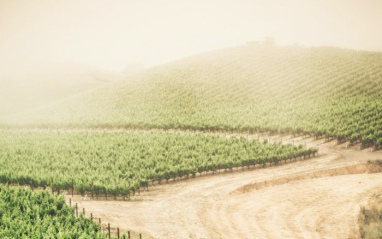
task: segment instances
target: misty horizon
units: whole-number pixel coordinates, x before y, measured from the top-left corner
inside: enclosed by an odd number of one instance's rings
[[[51,1],[16,1],[0,3],[0,62],[1,66],[0,75],[10,76],[20,74],[20,72],[45,71],[45,67],[57,65],[73,65],[117,73],[123,72],[130,65],[137,64],[144,68],[152,67],[197,54],[213,50],[243,45],[251,41],[260,41],[267,37],[273,37],[278,45],[287,45],[300,44],[304,46],[327,46],[370,51],[382,51],[382,35],[379,24],[382,20],[382,2],[373,0],[363,1],[358,0],[348,1],[308,1],[294,0],[282,5],[279,0],[265,1],[247,1],[243,0],[234,3],[229,1],[183,1],[163,0],[138,2],[126,1],[80,1]]]

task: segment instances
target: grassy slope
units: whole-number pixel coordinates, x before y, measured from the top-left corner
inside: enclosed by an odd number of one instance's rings
[[[208,129],[216,130],[289,132],[310,134],[318,136],[336,137],[340,140],[349,139],[353,142],[362,141],[365,145],[376,144],[382,146],[382,54],[329,48],[272,47],[259,44],[253,44],[240,47],[210,52],[181,60],[146,71],[134,80],[102,89],[65,101],[53,108],[17,119],[8,120],[14,125],[26,122],[30,125],[57,127],[122,127],[155,128]]]
[[[373,195],[366,206],[362,206],[360,211],[359,218],[359,222],[361,238],[368,239],[377,239],[382,238],[382,201],[381,192]]]

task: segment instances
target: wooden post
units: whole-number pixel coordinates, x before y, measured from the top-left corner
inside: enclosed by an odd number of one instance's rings
[[[110,239],[111,238],[110,227],[110,223],[108,223],[108,238]]]
[[[91,214],[91,220],[93,220],[93,216],[91,212],[90,216]]]
[[[76,217],[78,217],[78,206],[76,202]]]
[[[71,198],[69,198],[69,204],[71,208]]]
[[[118,239],[120,239],[120,231],[118,226],[117,231],[117,235]]]
[[[128,231],[128,239],[131,239],[130,231]]]
[[[139,233],[139,238],[142,239],[142,235],[140,234]]]
[[[72,196],[72,198],[74,194],[73,190],[74,192],[74,180],[72,180],[72,186],[71,190]]]
[[[53,181],[53,178],[51,178],[51,184],[52,194],[54,195]]]

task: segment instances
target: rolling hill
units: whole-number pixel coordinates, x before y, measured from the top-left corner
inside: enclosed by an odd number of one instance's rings
[[[353,143],[361,142],[365,146],[374,145],[379,148],[382,144],[382,53],[351,50],[328,47],[319,47],[307,48],[295,46],[272,46],[260,43],[251,43],[243,46],[204,53],[150,69],[127,81],[100,88],[77,96],[71,97],[51,107],[31,113],[18,115],[14,117],[5,117],[1,120],[3,127],[36,127],[63,128],[68,127],[91,128],[97,127],[108,128],[144,128],[209,130],[228,131],[284,133],[305,134],[320,137],[336,138],[340,141],[349,140]]]

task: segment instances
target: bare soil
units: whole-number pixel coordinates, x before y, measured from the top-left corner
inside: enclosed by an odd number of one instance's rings
[[[310,138],[294,138],[290,136],[271,136],[251,135],[247,138],[265,138],[273,142],[292,143],[300,143],[319,148],[319,157],[302,161],[293,162],[270,167],[215,174],[155,186],[128,201],[103,201],[75,196],[71,202],[77,202],[80,208],[85,207],[87,212],[102,218],[103,222],[110,222],[112,226],[119,227],[124,231],[129,230],[142,233],[143,238],[296,238],[359,238],[359,232],[357,218],[361,205],[365,205],[373,194],[382,190],[382,166],[367,162],[382,159],[382,151],[373,152],[369,149],[359,150],[357,146],[349,147],[345,144],[337,145],[333,141],[327,142]]]

